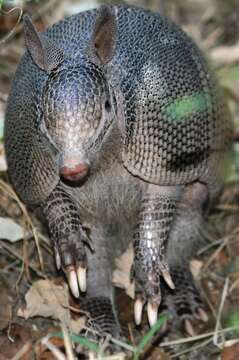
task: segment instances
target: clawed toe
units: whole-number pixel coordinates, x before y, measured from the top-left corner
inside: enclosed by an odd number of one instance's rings
[[[80,296],[80,292],[86,292],[87,286],[86,276],[87,274],[87,260],[85,246],[85,242],[86,236],[82,230],[79,234],[70,234],[70,235],[58,240],[58,241],[55,245],[55,253],[56,265],[58,269],[62,268],[66,276],[71,291],[74,296],[78,298]]]
[[[138,264],[135,263],[131,272],[135,280],[136,291],[137,295],[135,300],[134,309],[134,316],[136,325],[140,325],[142,318],[142,314],[145,303],[146,307],[148,321],[151,328],[156,322],[158,317],[158,309],[160,305],[162,297],[161,292],[161,287],[160,282],[163,277],[166,284],[172,289],[176,288],[175,287],[167,266],[160,266],[160,263],[154,270],[146,271],[135,271],[135,268],[138,268]]]
[[[196,319],[204,322],[208,322],[208,316],[206,312],[203,308],[203,304],[198,291],[193,281],[191,274],[185,269],[172,269],[173,280],[176,280],[177,288],[175,289],[174,284],[168,270],[162,270],[156,273],[152,272],[147,273],[145,272],[135,271],[131,272],[135,279],[136,295],[134,306],[134,317],[136,325],[140,325],[142,320],[142,315],[145,307],[150,327],[154,326],[157,321],[159,314],[166,310],[169,316],[172,327],[181,328],[183,327],[187,334],[191,336],[195,336],[197,332],[194,322]],[[163,276],[164,281],[160,282]]]
[[[142,315],[144,304],[144,300],[141,298],[143,297],[137,296],[135,301],[134,304],[134,317],[136,325],[140,325],[142,320]]]
[[[163,270],[162,272],[162,276],[164,280],[171,289],[173,290],[175,289],[175,285],[174,284],[171,276],[168,270]]]
[[[158,309],[159,305],[156,303],[150,300],[147,303],[147,314],[150,327],[154,326],[157,321],[158,315]]]
[[[147,305],[147,313],[148,321],[151,328],[156,322],[158,317],[158,311],[159,305],[155,302],[151,300],[148,300]],[[134,306],[134,317],[136,325],[140,325],[142,320],[142,316],[144,304],[145,303],[143,299],[142,298],[138,296],[135,301]]]
[[[184,326],[185,330],[188,334],[188,335],[192,336],[196,336],[197,335],[197,331],[195,329],[191,320],[191,319],[187,318],[184,321]],[[207,322],[208,320],[208,316],[204,309],[200,308],[198,308],[192,316],[192,318],[193,320],[193,317],[204,322]]]
[[[70,288],[73,295],[77,298],[80,296],[79,290],[79,288],[81,292],[85,292],[86,290],[86,267],[80,266],[79,266],[76,271],[74,266],[69,266],[64,269],[68,282]]]
[[[61,268],[61,260],[59,252],[57,247],[55,245],[54,251],[55,255],[55,259],[57,270],[60,270]]]
[[[77,270],[77,276],[80,289],[82,292],[86,292],[87,285],[86,280],[86,266],[79,266]]]
[[[198,308],[196,312],[196,316],[198,319],[204,321],[202,322],[207,322],[208,320],[208,316],[206,312],[203,308]]]
[[[186,331],[189,334],[187,335],[194,336],[196,335],[196,332],[193,326],[191,321],[189,319],[185,319],[184,322],[184,327]]]
[[[69,286],[74,297],[79,298],[79,289],[78,284],[77,275],[73,267],[68,267],[65,271]]]

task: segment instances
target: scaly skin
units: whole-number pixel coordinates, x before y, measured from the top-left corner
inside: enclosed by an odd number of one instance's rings
[[[56,24],[42,35],[37,33],[29,19],[25,18],[25,36],[27,51],[17,69],[7,107],[5,132],[6,150],[10,178],[18,194],[26,204],[40,205],[43,210],[56,253],[57,263],[68,275],[73,295],[79,296],[78,284],[82,290],[86,290],[86,267],[88,266],[89,288],[88,299],[106,296],[113,305],[110,281],[113,260],[125,239],[113,242],[109,229],[114,225],[128,230],[127,241],[134,241],[135,256],[134,269],[137,292],[141,300],[136,300],[136,323],[140,322],[143,302],[147,302],[150,325],[156,321],[158,306],[160,302],[160,284],[162,276],[171,288],[170,268],[176,268],[192,255],[198,239],[197,232],[191,234],[188,227],[195,229],[186,217],[179,217],[181,202],[189,197],[190,206],[201,216],[203,208],[199,197],[194,196],[194,192],[208,193],[208,199],[213,199],[220,188],[224,165],[228,159],[231,125],[228,119],[220,91],[200,51],[187,35],[168,19],[148,11],[126,6],[113,6],[89,11],[72,16]],[[77,188],[68,183],[63,186],[64,174],[71,174],[68,180],[74,177],[74,169],[89,169],[86,176]],[[91,229],[95,253],[88,253],[89,264],[86,263],[84,223]],[[183,225],[183,234],[180,239],[173,233],[178,222]],[[178,248],[177,257],[174,256],[174,248]],[[101,235],[97,237],[96,224]],[[132,204],[128,210],[129,197]],[[190,186],[197,190],[189,191]]]
[[[86,288],[85,278],[80,275],[85,273],[86,269],[86,259],[85,244],[89,244],[89,240],[85,232],[82,227],[79,214],[79,209],[74,201],[69,194],[65,190],[61,184],[59,183],[44,203],[42,207],[42,211],[47,221],[50,236],[55,248],[56,265],[58,269],[62,268],[65,272],[69,280],[73,285],[71,288],[75,297],[79,297],[79,293],[76,273],[80,274],[78,277],[80,290],[85,292]]]
[[[150,324],[154,324],[157,318],[158,307],[161,302],[160,278],[162,277],[170,288],[174,289],[174,285],[170,275],[170,271],[167,258],[167,244],[171,227],[175,216],[177,205],[180,199],[182,190],[180,188],[168,187],[162,187],[150,185],[142,200],[137,225],[134,234],[134,250],[135,258],[132,271],[136,282],[136,297],[145,301],[150,300],[148,307],[148,316]],[[141,313],[139,317],[136,321],[139,325],[141,321]],[[137,310],[135,312],[137,318]]]

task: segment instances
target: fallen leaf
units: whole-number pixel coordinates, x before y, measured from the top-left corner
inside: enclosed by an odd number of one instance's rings
[[[11,219],[9,218],[0,217],[0,238],[3,239],[10,240],[8,241],[15,242],[21,240],[24,236],[24,232],[22,227]]]
[[[26,360],[34,358],[33,350],[33,346],[32,345],[34,337],[31,329],[27,327],[16,324],[12,324],[9,330],[9,333],[4,334],[4,333],[0,334],[0,360],[11,359],[17,354],[22,356],[17,359]]]
[[[2,330],[6,328],[8,326],[12,316],[12,312],[10,303],[9,302],[7,291],[1,291],[0,294],[0,305],[1,303],[0,310],[0,330]]]
[[[163,349],[161,349],[157,347],[152,346],[149,350],[145,355],[145,358],[157,360],[170,360],[170,359],[169,355],[164,352]]]
[[[17,315],[26,319],[37,316],[50,317],[56,320],[60,320],[70,331],[77,333],[82,329],[85,324],[85,320],[84,316],[74,321],[71,317],[69,301],[69,292],[67,284],[57,285],[52,281],[48,280],[39,280],[34,283],[25,296],[26,306],[19,308]]]
[[[238,360],[239,358],[239,343],[237,343],[229,347],[224,348],[223,352],[222,350],[221,359],[224,360]]]
[[[128,248],[121,256],[116,259],[116,268],[113,273],[113,284],[118,287],[125,289],[128,296],[130,296],[133,300],[134,296],[135,290],[134,282],[130,282],[130,273],[131,267],[133,263],[133,256],[134,258],[132,243]]]

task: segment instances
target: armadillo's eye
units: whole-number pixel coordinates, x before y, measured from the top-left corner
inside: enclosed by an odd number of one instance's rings
[[[105,110],[108,112],[110,112],[111,108],[111,105],[108,99],[107,101],[106,99],[105,104]]]

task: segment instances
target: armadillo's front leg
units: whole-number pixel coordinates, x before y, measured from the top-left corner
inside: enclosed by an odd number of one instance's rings
[[[158,307],[161,301],[160,278],[163,277],[168,286],[173,289],[174,285],[170,275],[170,271],[167,261],[167,243],[171,227],[173,226],[173,222],[178,202],[181,196],[181,187],[165,187],[153,185],[149,185],[148,189],[142,200],[138,221],[134,235],[134,251],[135,257],[132,272],[135,279],[135,291],[136,295],[135,306],[135,320],[138,325],[141,321],[143,305],[147,301],[147,310],[149,323],[152,325],[156,322],[157,318]]]
[[[79,215],[79,210],[73,199],[71,197],[64,189],[60,183],[59,183],[42,206],[43,213],[47,222],[51,240],[52,240],[54,248],[57,268],[62,268],[66,275],[72,292],[75,297],[79,297],[79,287],[83,293],[86,289],[86,254],[84,245],[88,242],[88,238],[82,227]]]

